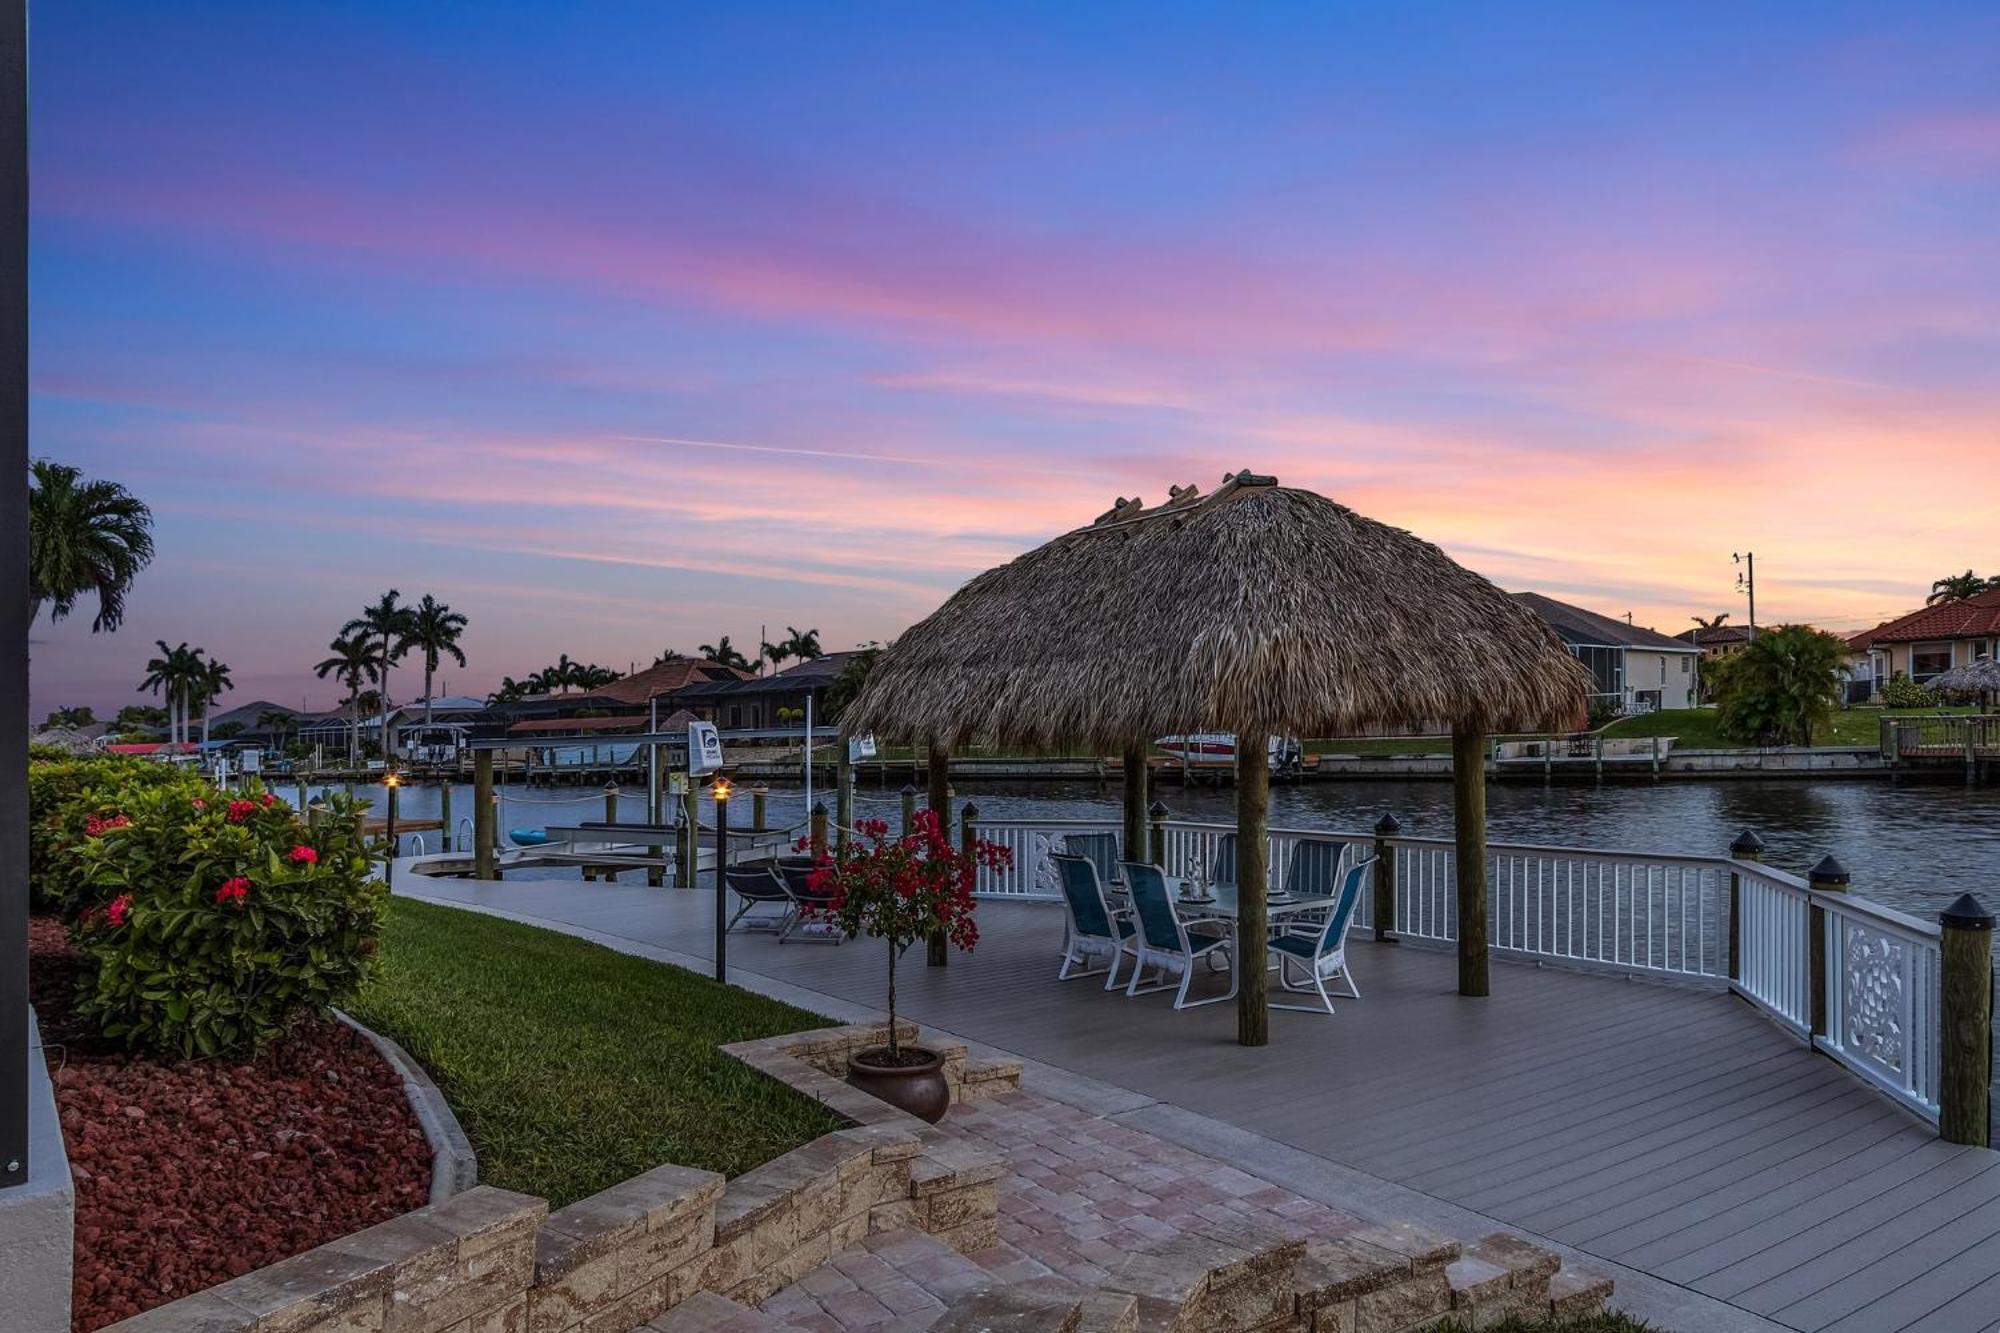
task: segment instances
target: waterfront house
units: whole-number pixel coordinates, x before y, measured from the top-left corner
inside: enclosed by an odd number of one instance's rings
[[[1847,638],[1851,661],[1855,664],[1857,680],[1865,668],[1869,678],[1879,683],[1899,673],[1920,684],[1956,666],[1962,666],[2000,651],[2000,589],[1993,589],[1969,598],[1927,606]]]
[[[1696,661],[1704,651],[1694,643],[1534,593],[1513,593],[1514,598],[1534,610],[1572,653],[1589,669],[1593,677],[1592,708],[1624,713],[1692,708],[1697,698]]]
[[[526,721],[579,717],[590,718],[620,717],[645,722],[657,700],[662,722],[671,710],[668,701],[690,686],[752,679],[751,673],[703,658],[673,657],[589,691],[533,695],[496,708],[495,712],[505,717],[510,734],[514,724]]]
[[[1673,636],[1699,648],[1704,657],[1726,657],[1741,651],[1750,642],[1750,628],[1744,625],[1722,625],[1709,627],[1698,627],[1683,631]]]
[[[210,735],[219,740],[231,740],[239,744],[254,744],[266,749],[276,749],[289,741],[299,722],[307,715],[300,710],[260,699],[233,707],[214,716],[210,724]]]
[[[812,699],[816,721],[823,726],[831,722],[825,705],[827,690],[859,653],[838,651],[799,663],[769,676],[692,684],[674,693],[674,703],[725,730],[802,726],[807,699]]]

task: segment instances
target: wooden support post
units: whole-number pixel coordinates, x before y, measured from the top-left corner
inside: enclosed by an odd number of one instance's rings
[[[1127,747],[1123,755],[1123,836],[1121,842],[1123,858],[1136,861],[1142,858],[1142,849],[1147,846],[1148,746],[1142,742]]]
[[[1729,906],[1728,975],[1732,981],[1740,981],[1742,977],[1741,876],[1732,871],[1729,883]],[[1754,831],[1746,828],[1733,840],[1729,850],[1732,858],[1739,861],[1761,862],[1766,846]]]
[[[602,790],[604,809],[604,822],[614,825],[618,823],[619,788],[613,783],[607,782]]]
[[[906,784],[901,790],[901,825],[900,836],[907,836],[913,831],[916,807],[917,789],[913,784]]]
[[[441,832],[440,838],[442,849],[446,852],[452,851],[454,840],[453,809],[453,784],[448,780],[440,785],[440,810]]]
[[[1948,1142],[1982,1147],[1990,1145],[1993,1054],[1993,975],[1991,948],[1995,917],[1973,896],[1966,893],[1941,913],[1939,1048],[1940,1076],[1940,1136]]]
[[[1828,1035],[1829,959],[1827,949],[1826,914],[1816,901],[1810,905],[1808,913],[1808,942],[1810,1032],[1816,1038]],[[1808,872],[1810,889],[1818,893],[1846,893],[1852,876],[1836,858],[1828,854]]]
[[[761,833],[767,831],[767,810],[769,787],[763,784],[759,784],[751,789],[752,805],[752,827],[755,832]]]
[[[949,754],[944,747],[932,744],[927,755],[928,807],[935,817],[939,836],[949,841],[951,831],[949,771]],[[927,937],[926,962],[929,967],[944,967],[948,965],[948,942],[942,932],[934,932]]]
[[[961,809],[959,832],[959,845],[963,854],[972,855],[976,846],[978,811],[974,803],[968,802]]]
[[[1475,729],[1460,727],[1453,732],[1454,823],[1458,927],[1458,994],[1482,998],[1490,993],[1488,954],[1485,779],[1481,764],[1484,749],[1482,733]]]
[[[1171,811],[1163,803],[1156,800],[1147,809],[1150,826],[1150,861],[1164,871],[1166,860],[1166,824]]]
[[[306,810],[308,802],[308,785],[304,776],[300,776],[297,780],[297,796],[294,809],[302,816]]]
[[[494,848],[496,840],[493,776],[494,752],[487,748],[475,751],[474,766],[474,872],[477,879],[491,879],[494,871]]]
[[[837,750],[836,771],[835,841],[838,848],[845,848],[850,836],[849,830],[854,826],[854,769],[849,749],[849,741],[842,736]]]
[[[1252,732],[1237,735],[1236,773],[1237,791],[1237,880],[1238,910],[1233,965],[1238,981],[1238,1043],[1247,1046],[1266,1046],[1269,1040],[1268,979],[1266,963],[1268,868],[1268,802],[1269,780],[1268,739],[1264,733]]]
[[[1594,735],[1594,774],[1600,780],[1603,774],[1604,754],[1604,738],[1601,730]]]
[[[825,856],[827,849],[827,831],[828,815],[823,802],[815,801],[810,816],[810,826],[809,845],[811,853],[815,859]]]
[[[1396,849],[1390,840],[1400,833],[1400,823],[1390,814],[1385,813],[1374,827],[1374,848],[1373,911],[1375,940],[1385,943],[1396,943],[1397,909],[1395,886]]]

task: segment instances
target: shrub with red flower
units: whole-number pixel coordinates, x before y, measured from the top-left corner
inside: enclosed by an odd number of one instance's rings
[[[240,823],[258,810],[257,802],[250,800],[232,800],[228,803],[227,812],[227,820],[232,823]]]
[[[129,919],[132,903],[131,894],[123,894],[112,900],[105,909],[106,920],[111,927],[116,928],[124,926]]]
[[[890,1022],[888,1045],[891,1064],[900,1057],[895,1027],[896,1013],[895,969],[899,957],[912,943],[936,936],[965,951],[977,944],[973,891],[979,867],[1005,868],[1013,857],[1007,847],[980,840],[964,851],[952,845],[935,811],[918,812],[909,835],[891,839],[885,822],[865,820],[856,823],[857,837],[835,850],[821,853],[807,881],[816,892],[830,895],[826,906],[807,914],[833,923],[851,939],[864,935],[886,941],[889,947],[887,1007]]]
[[[296,865],[311,865],[316,864],[319,858],[316,850],[309,846],[300,844],[292,847],[288,855],[289,861]]]
[[[106,818],[93,816],[86,817],[84,832],[89,837],[99,837],[112,830],[130,827],[131,820],[126,815],[120,814]]]
[[[247,898],[251,883],[247,877],[235,876],[225,881],[216,891],[215,899],[218,904],[226,905],[233,903],[239,905]]]

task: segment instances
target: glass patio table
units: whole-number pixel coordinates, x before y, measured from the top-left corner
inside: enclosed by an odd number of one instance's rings
[[[1186,880],[1167,876],[1167,882],[1175,897],[1175,902],[1184,920],[1213,919],[1235,921],[1239,914],[1237,885],[1220,884],[1211,886],[1212,900],[1189,899],[1184,894]],[[1335,897],[1322,895],[1295,895],[1290,897],[1267,898],[1267,918],[1275,924],[1282,918],[1331,908],[1335,902]]]

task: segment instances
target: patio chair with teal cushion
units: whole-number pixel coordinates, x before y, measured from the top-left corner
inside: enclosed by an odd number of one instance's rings
[[[1128,955],[1137,956],[1132,940],[1136,928],[1128,917],[1109,908],[1101,881],[1092,860],[1081,855],[1057,854],[1053,856],[1061,882],[1066,915],[1066,933],[1058,980],[1108,973],[1104,990],[1114,989],[1122,959]],[[1106,959],[1105,966],[1091,967],[1090,963]]]
[[[1209,883],[1214,886],[1230,887],[1237,885],[1237,835],[1234,831],[1219,835],[1209,870]]]
[[[1319,1005],[1272,1004],[1270,1008],[1314,1012],[1335,1012],[1325,983],[1335,979],[1346,982],[1349,998],[1361,998],[1345,956],[1345,943],[1365,883],[1372,872],[1373,856],[1348,869],[1333,907],[1324,922],[1303,930],[1304,923],[1268,940],[1269,953],[1278,963],[1281,987],[1290,993],[1317,994]]]
[[[1349,844],[1326,839],[1305,838],[1295,843],[1283,879],[1283,889],[1295,897],[1336,897],[1342,883],[1341,865],[1349,850]]]
[[[1234,924],[1222,919],[1183,920],[1158,866],[1127,861],[1122,866],[1138,920],[1136,963],[1125,993],[1129,996],[1151,993],[1175,986],[1172,976],[1178,974],[1179,980],[1173,1007],[1177,1010],[1234,998],[1238,982],[1238,968],[1234,963]],[[1232,958],[1229,989],[1222,995],[1191,1001],[1186,998],[1196,959],[1214,960]],[[1155,969],[1156,983],[1142,987],[1140,982],[1148,965]]]
[[[1069,855],[1085,857],[1094,865],[1100,883],[1108,888],[1120,881],[1118,835],[1110,832],[1096,833],[1073,833],[1063,836],[1064,852]]]

